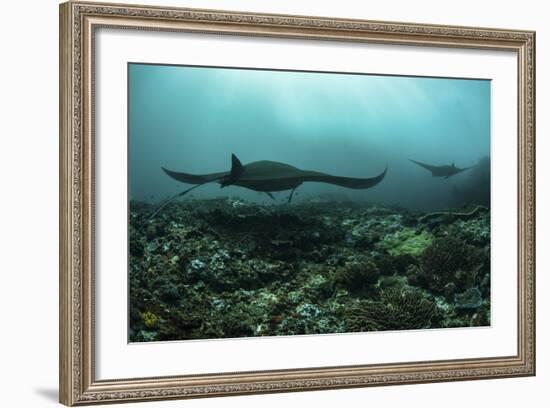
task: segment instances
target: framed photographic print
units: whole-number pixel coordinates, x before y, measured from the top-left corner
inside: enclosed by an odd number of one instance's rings
[[[79,2],[60,5],[60,401],[67,405],[183,398],[535,375],[535,86],[535,32],[477,28]]]

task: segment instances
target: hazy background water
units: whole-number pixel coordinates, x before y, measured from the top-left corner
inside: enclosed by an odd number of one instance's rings
[[[435,178],[426,170],[410,162],[409,158],[436,165],[455,163],[459,167],[471,166],[490,153],[490,80],[451,79],[274,71],[129,64],[129,157],[130,199],[157,202],[188,187],[168,177],[160,168],[199,174],[230,170],[230,153],[236,154],[244,164],[260,160],[280,161],[304,169],[321,171],[340,176],[374,177],[388,164],[387,176],[379,185],[367,190],[354,190],[317,183],[306,183],[298,188],[294,200],[304,200],[328,193],[352,199],[426,210],[448,208],[469,200],[453,195],[453,188],[472,182],[472,170],[447,179]],[[272,204],[266,195],[233,186],[222,189],[216,184],[201,186],[192,192],[195,198],[233,196]],[[279,202],[285,202],[289,192],[273,193]]]

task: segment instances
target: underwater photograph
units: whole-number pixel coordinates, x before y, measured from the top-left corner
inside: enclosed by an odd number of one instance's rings
[[[490,210],[491,206],[491,80],[479,79],[397,76],[367,74],[131,63],[128,67],[128,274],[129,296],[128,341],[137,342],[325,334],[491,326]]]

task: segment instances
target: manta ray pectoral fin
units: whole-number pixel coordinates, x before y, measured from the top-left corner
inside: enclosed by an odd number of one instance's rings
[[[448,176],[447,178],[455,174],[458,174],[466,171],[473,168],[474,167],[476,166],[471,166],[469,167],[461,168],[457,168],[457,169],[456,173],[454,173]]]
[[[226,172],[205,174],[201,175],[192,174],[172,171],[165,168],[161,167],[164,172],[169,176],[174,179],[180,182],[190,184],[203,184],[209,182],[217,181],[221,179],[228,174]]]
[[[425,163],[420,162],[415,160],[409,159],[409,161],[410,161],[431,172],[432,172],[432,175],[435,176],[434,171],[438,168],[435,166],[429,165]]]
[[[310,175],[307,175],[302,178],[302,182],[310,181],[311,182],[321,182],[336,185],[343,187],[354,189],[367,189],[372,187],[376,185],[381,182],[384,178],[386,174],[388,169],[387,163],[383,172],[376,176],[371,178],[358,178],[334,176],[322,173],[314,173]]]

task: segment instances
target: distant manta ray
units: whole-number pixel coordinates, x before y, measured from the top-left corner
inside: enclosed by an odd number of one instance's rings
[[[315,171],[303,170],[287,164],[271,161],[258,161],[243,165],[233,153],[231,159],[232,163],[230,171],[198,175],[172,171],[162,167],[163,171],[169,176],[178,181],[189,184],[195,184],[194,186],[166,200],[148,219],[153,217],[168,204],[175,199],[204,184],[214,182],[219,183],[221,188],[231,185],[240,186],[254,191],[263,192],[273,199],[272,192],[291,190],[288,200],[289,204],[296,189],[305,182],[318,182],[331,184],[353,189],[368,189],[378,184],[384,177],[387,171],[387,166],[381,174],[371,178],[356,178],[335,176]]]
[[[436,166],[430,165],[410,159],[408,159],[412,162],[430,171],[433,177],[443,177],[446,179],[452,176],[472,168],[474,166],[463,168],[459,168],[455,166],[454,162],[450,165],[446,165]]]

